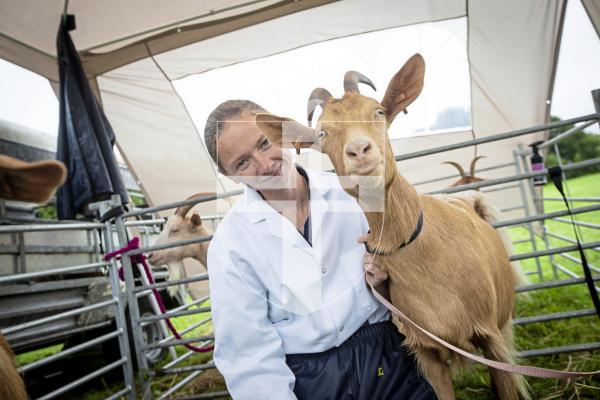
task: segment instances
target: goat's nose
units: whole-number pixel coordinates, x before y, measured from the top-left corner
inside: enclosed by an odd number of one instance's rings
[[[366,155],[371,149],[371,141],[366,138],[357,138],[346,144],[345,148],[345,152],[347,156],[351,158],[355,158],[359,159]]]

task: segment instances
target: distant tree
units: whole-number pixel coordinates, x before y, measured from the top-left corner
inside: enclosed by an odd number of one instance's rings
[[[558,142],[558,147],[563,164],[571,163],[599,157],[600,155],[600,135],[595,134],[588,132],[580,131]],[[558,160],[553,148],[549,148],[545,157],[545,167],[558,166]],[[596,172],[600,172],[600,166],[595,166],[573,171],[568,173],[568,177],[574,177]],[[550,131],[549,138],[553,138],[566,131],[574,127],[574,125],[568,125],[563,127],[554,129]],[[551,116],[551,122],[560,121],[559,117]]]
[[[470,126],[470,115],[468,110],[464,108],[459,106],[447,108],[437,114],[436,121],[434,125],[430,127],[430,130],[436,130]]]

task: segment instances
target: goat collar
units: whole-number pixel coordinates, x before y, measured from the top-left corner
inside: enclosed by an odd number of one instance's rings
[[[402,243],[398,248],[394,250],[389,252],[385,252],[381,251],[376,248],[374,249],[370,247],[366,241],[364,242],[366,249],[368,253],[380,256],[386,256],[391,254],[405,247],[414,241],[419,235],[422,229],[424,217],[423,211],[421,208],[419,211],[419,215],[416,227],[411,236],[407,241]]]

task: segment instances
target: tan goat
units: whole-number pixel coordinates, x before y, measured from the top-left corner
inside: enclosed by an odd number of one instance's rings
[[[157,245],[171,243],[178,241],[198,238],[212,235],[212,231],[202,224],[202,219],[198,214],[194,213],[190,216],[186,216],[194,205],[187,205],[177,208],[174,214],[168,218],[166,223],[155,243]],[[178,280],[185,276],[183,263],[183,259],[188,258],[192,258],[198,260],[206,269],[207,263],[207,252],[210,241],[190,244],[183,246],[169,248],[152,252],[149,256],[150,263],[155,266],[167,265],[169,272],[169,280]],[[189,197],[185,200],[191,200],[210,195],[215,193],[199,193]],[[176,292],[176,286],[171,286],[169,289],[170,296],[174,296]]]
[[[511,321],[516,280],[500,237],[490,225],[480,218],[469,204],[455,199],[449,202],[431,196],[421,195],[400,175],[386,132],[395,117],[417,98],[422,89],[425,65],[422,57],[416,53],[392,79],[381,104],[358,93],[358,81],[372,85],[368,79],[356,72],[347,73],[344,81],[345,95],[340,99],[334,99],[326,89],[314,89],[309,102],[309,111],[316,100],[321,100],[323,108],[316,131],[288,119],[266,114],[256,115],[257,124],[274,144],[284,147],[314,147],[329,156],[346,191],[357,198],[369,222],[370,232],[367,245],[378,252],[390,280],[391,301],[415,322],[446,341],[471,352],[480,347],[487,358],[511,363],[513,346]],[[405,343],[414,353],[422,371],[432,385],[440,400],[455,399],[449,365],[461,365],[465,360],[409,327]],[[528,397],[523,377],[491,369],[492,380],[501,400],[518,399],[518,393]],[[374,189],[385,196],[384,211],[373,211],[374,203],[381,202]],[[413,242],[404,247],[415,231],[422,214],[424,222],[420,233]],[[361,191],[359,186],[366,176],[372,187],[370,191]]]
[[[23,381],[17,370],[17,365],[12,350],[1,333],[0,334],[0,400],[27,400],[28,398]]]

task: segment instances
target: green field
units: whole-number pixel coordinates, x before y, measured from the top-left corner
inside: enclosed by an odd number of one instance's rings
[[[515,327],[516,344],[519,351],[600,341],[600,321],[594,316],[555,321]],[[527,295],[518,295],[516,309],[517,318],[593,307],[585,284],[534,292]],[[572,381],[563,381],[544,379],[528,379],[534,399],[600,399],[600,380],[591,378]],[[523,364],[556,369],[585,371],[600,370],[600,349],[592,352],[582,352],[519,360]],[[456,376],[455,383],[458,400],[481,400],[494,398],[489,386],[489,378],[486,369],[476,365],[471,370]],[[216,370],[212,369],[202,373],[195,381],[179,391],[176,395],[188,395],[221,390],[225,388],[223,380]],[[600,174],[593,174],[570,180],[568,186],[571,197],[600,197]],[[154,395],[164,392],[184,376],[166,376],[154,378],[151,388]],[[66,398],[90,400],[102,399],[122,388],[121,384],[110,384],[103,390]],[[547,225],[551,232],[567,237],[573,237],[572,225],[548,220]],[[173,321],[180,330],[207,317],[209,313],[177,318]],[[210,360],[210,353],[193,355],[177,366],[200,365]],[[555,261],[581,276],[581,266],[561,256],[555,256]],[[600,231],[581,227],[582,240],[588,242],[600,240]],[[548,257],[540,259],[544,280],[553,279],[554,273]],[[513,241],[529,238],[529,231],[518,226],[509,230]],[[600,212],[577,215],[578,220],[600,224]],[[190,333],[187,337],[206,335],[212,333],[212,325],[208,323]],[[600,252],[589,250],[585,252],[591,265],[600,266]],[[37,352],[18,357],[21,363],[31,362],[43,355]],[[525,271],[537,271],[537,265],[533,259],[520,262]],[[546,211],[565,209],[563,202],[545,202]],[[516,245],[516,254],[533,251],[530,242]],[[544,187],[544,197],[560,197],[552,185]],[[571,244],[558,239],[549,239],[552,248]],[[530,275],[529,279],[533,283],[541,281],[537,275]],[[545,249],[545,243],[538,238],[537,243],[538,249]],[[187,351],[182,347],[177,347],[177,354],[183,354]],[[569,277],[562,272],[557,272],[561,280]],[[593,204],[578,202],[575,207]],[[60,347],[56,347],[50,351],[60,351]],[[575,251],[571,256],[580,257]]]

